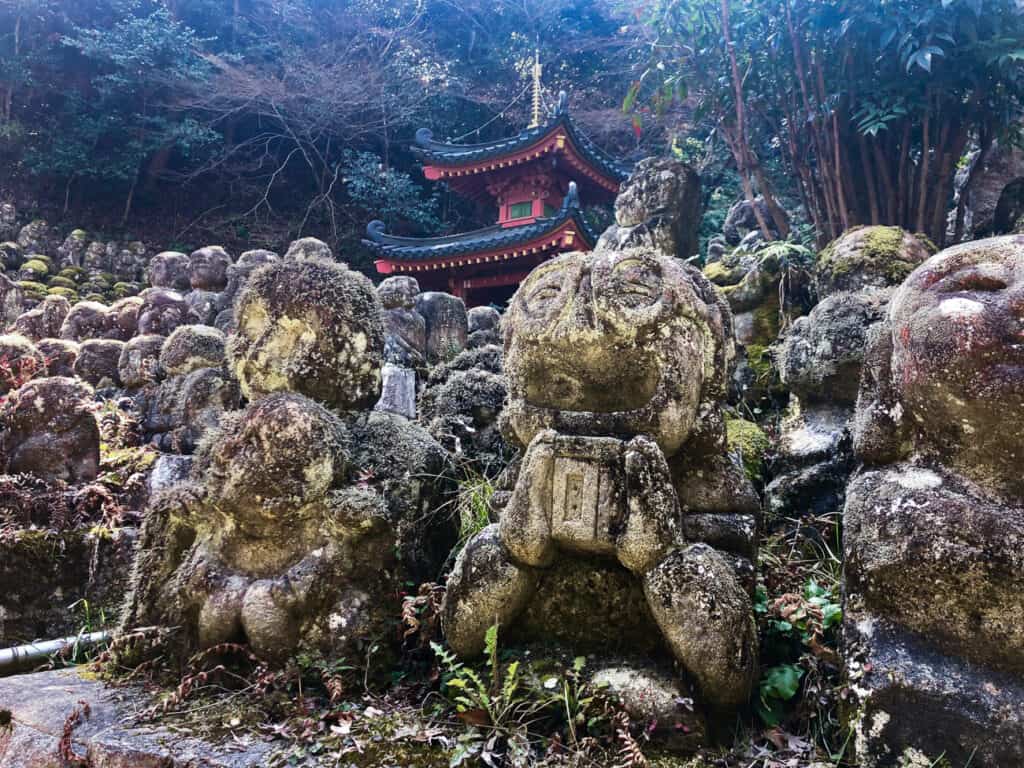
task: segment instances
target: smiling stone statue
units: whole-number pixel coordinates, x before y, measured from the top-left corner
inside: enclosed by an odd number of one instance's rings
[[[498,523],[479,533],[464,549],[449,580],[442,620],[450,645],[462,656],[480,653],[490,624],[515,625],[568,562],[577,574],[611,568],[641,585],[647,617],[652,619],[669,651],[695,682],[707,705],[725,712],[747,701],[756,675],[757,644],[750,596],[742,581],[755,549],[757,500],[747,480],[726,454],[721,408],[732,347],[731,315],[713,287],[695,270],[650,248],[565,254],[535,269],[519,288],[505,318],[505,362],[510,398],[504,416],[508,438],[526,447],[516,482]],[[566,604],[582,598],[572,590],[555,587],[554,603]]]

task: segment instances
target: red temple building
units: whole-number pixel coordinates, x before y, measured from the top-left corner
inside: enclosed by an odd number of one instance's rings
[[[539,100],[535,94],[534,122],[515,137],[474,144],[436,142],[428,129],[419,129],[413,151],[423,161],[426,179],[445,182],[455,193],[497,210],[496,224],[466,233],[437,237],[413,238],[387,234],[381,221],[368,224],[368,239],[362,241],[377,255],[376,268],[381,275],[412,275],[424,290],[441,290],[462,297],[468,306],[505,301],[535,266],[561,252],[591,249],[598,239],[581,214],[581,199],[592,204],[611,203],[629,172],[580,133],[569,114],[564,92],[554,113],[542,125],[539,119]]]

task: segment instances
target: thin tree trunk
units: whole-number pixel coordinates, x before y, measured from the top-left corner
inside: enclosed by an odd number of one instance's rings
[[[898,223],[898,206],[897,194],[889,171],[888,164],[881,146],[876,137],[869,137],[868,142],[871,146],[875,165],[886,205],[885,222],[890,225]]]
[[[747,143],[742,83],[731,33],[728,0],[721,0],[720,4],[723,35],[729,57],[734,91],[735,108],[737,123],[737,132],[736,143],[738,152],[733,151],[736,158],[745,195],[750,203],[760,229],[766,241],[773,239],[764,217],[756,204],[749,175],[749,151]]]
[[[930,144],[930,121],[931,101],[930,96],[926,96],[926,111],[923,118],[922,135],[922,152],[919,181],[919,189],[917,201],[917,213],[915,221],[915,232],[924,232],[928,184]]]
[[[900,149],[900,156],[898,172],[899,196],[899,224],[904,227],[909,219],[909,197],[910,199],[908,174],[909,148],[911,129],[910,120],[905,120]]]
[[[880,214],[877,190],[872,158],[868,152],[867,142],[862,134],[858,130],[857,134],[860,158],[864,174],[865,184],[867,189],[871,224],[876,225],[880,223]]]

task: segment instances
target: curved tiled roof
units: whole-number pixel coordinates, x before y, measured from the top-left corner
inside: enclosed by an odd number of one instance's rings
[[[411,147],[412,152],[426,164],[440,166],[456,166],[470,164],[515,153],[536,143],[559,127],[563,127],[582,156],[599,171],[618,182],[624,181],[631,174],[631,168],[613,158],[582,133],[568,114],[567,101],[563,92],[560,98],[558,107],[546,124],[523,130],[516,136],[472,144],[447,143],[434,140],[432,132],[425,127],[416,131],[416,144]]]
[[[419,238],[390,235],[384,231],[385,224],[377,219],[367,226],[367,238],[361,242],[382,258],[395,261],[423,261],[508,248],[540,238],[557,230],[569,221],[573,221],[583,237],[592,244],[596,242],[597,236],[586,222],[581,212],[575,183],[570,183],[570,189],[559,211],[553,217],[537,218],[531,223],[510,227],[499,224],[464,233],[444,236]]]

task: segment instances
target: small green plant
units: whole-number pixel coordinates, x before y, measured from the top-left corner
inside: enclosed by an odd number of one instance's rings
[[[492,481],[484,475],[477,473],[472,473],[460,483],[458,506],[459,526],[459,549],[474,535],[491,523],[490,501],[495,491]]]
[[[537,703],[527,701],[520,688],[520,661],[514,661],[507,665],[503,673],[498,655],[498,625],[494,624],[488,629],[485,638],[485,649],[489,664],[489,679],[485,680],[485,676],[459,661],[453,654],[438,643],[432,641],[431,646],[443,669],[442,690],[454,706],[461,719],[468,723],[502,729],[511,728],[521,723],[523,719],[539,709]]]
[[[766,725],[773,726],[778,725],[782,720],[785,713],[785,705],[796,696],[800,686],[800,682],[805,671],[796,664],[783,664],[771,667],[763,671],[759,684],[759,695],[757,703],[757,712]]]

